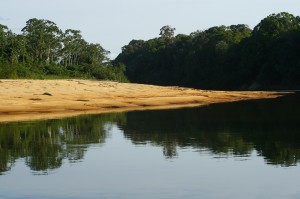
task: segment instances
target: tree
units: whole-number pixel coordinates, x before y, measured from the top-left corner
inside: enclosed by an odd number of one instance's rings
[[[173,38],[174,38],[174,31],[177,29],[170,27],[172,26],[167,25],[165,26],[163,26],[160,30],[160,34],[158,34],[162,37],[161,38],[165,40],[167,44],[170,44],[171,43]]]
[[[300,84],[300,78],[299,55],[295,52],[299,52],[299,39],[300,24],[299,18],[285,12],[276,14],[272,14],[261,20],[259,24],[253,29],[251,37],[247,39],[247,41],[242,43],[238,49],[241,53],[239,65],[244,74],[236,76],[243,77],[244,84],[249,88],[254,89],[258,89],[262,88],[267,89],[297,89]]]
[[[300,32],[300,17],[296,17],[288,13],[271,14],[264,19],[255,27],[253,31],[245,24],[240,24],[228,26],[215,26],[203,31],[194,32],[187,36],[183,35],[178,35],[174,38],[174,29],[169,26],[162,27],[160,31],[160,37],[144,41],[133,40],[127,45],[122,48],[122,53],[117,57],[116,61],[126,64],[126,74],[131,82],[145,83],[163,85],[172,85],[185,86],[206,89],[221,89],[232,90],[243,89],[247,90],[260,89],[298,89],[300,85],[299,48]]]
[[[1,59],[0,61],[3,63],[5,60],[5,53],[4,53],[7,43],[7,39],[8,27],[4,25],[1,25],[0,23],[0,59]]]
[[[20,77],[35,78],[43,78],[46,76],[54,76],[62,78],[70,77],[75,78],[88,78],[105,79],[121,81],[128,81],[125,75],[126,68],[124,65],[116,63],[113,64],[108,57],[109,51],[105,50],[100,44],[89,43],[83,39],[80,30],[67,29],[64,33],[60,30],[54,22],[47,20],[34,18],[27,21],[25,26],[22,30],[23,34],[15,34],[5,26],[0,24],[0,78],[16,78]]]
[[[38,64],[44,63],[46,64],[55,63],[58,57],[58,53],[61,48],[61,41],[62,33],[60,29],[56,25],[54,22],[47,20],[34,18],[27,21],[25,26],[22,31],[26,39],[27,50],[32,59],[33,63]]]
[[[105,50],[101,45],[96,43],[97,44],[88,44],[84,50],[84,55],[85,63],[91,64],[94,65],[103,65],[110,60],[108,59],[107,55],[111,52]]]
[[[79,65],[80,55],[81,55],[83,50],[86,48],[87,44],[87,42],[83,39],[80,31],[78,30],[67,29],[63,35],[63,50],[62,48],[63,61],[65,66],[74,64]]]
[[[19,41],[19,37],[15,34],[10,31],[8,31],[7,38],[7,42],[6,53],[8,61],[12,64],[17,64],[19,62],[19,58],[21,55],[21,45],[20,47],[21,42]]]
[[[282,12],[277,14],[272,14],[265,18],[254,28],[253,33],[256,36],[271,37],[278,37],[281,33],[293,30],[295,30],[299,29],[300,25],[299,17],[296,17],[286,12]]]

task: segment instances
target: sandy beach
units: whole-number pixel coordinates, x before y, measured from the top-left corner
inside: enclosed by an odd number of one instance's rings
[[[237,92],[200,90],[178,87],[166,87],[149,85],[126,83],[121,83],[106,81],[76,80],[0,80],[0,122],[19,121],[59,118],[84,114],[89,114],[111,112],[117,112],[134,110],[161,109],[198,106],[211,104],[263,98],[275,98],[284,94],[283,93],[267,92]]]

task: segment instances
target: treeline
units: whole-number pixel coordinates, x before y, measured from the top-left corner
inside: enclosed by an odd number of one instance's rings
[[[105,79],[123,81],[128,81],[124,74],[125,70],[125,66],[118,64],[113,65],[107,56],[109,52],[104,49],[100,44],[89,43],[84,40],[79,30],[68,29],[63,32],[54,22],[47,20],[34,18],[27,21],[25,26],[22,30],[22,34],[15,34],[6,26],[0,24],[0,78],[45,78],[49,77],[68,78],[88,78]]]
[[[193,32],[189,35],[185,35],[181,34],[174,36],[175,29],[169,26],[164,26],[160,31],[160,37],[146,41],[140,40],[133,40],[127,45],[122,48],[122,52],[114,61],[114,63],[121,63],[126,65],[126,75],[131,82],[164,85],[175,85],[206,89],[237,90],[253,90],[300,89],[300,16],[296,17],[288,13],[284,12],[277,14],[272,14],[265,18],[252,30],[246,25],[219,26],[210,28],[206,30]]]
[[[263,90],[300,89],[300,17],[284,12],[277,14],[273,14],[265,18],[252,30],[248,26],[243,24],[228,26],[216,26],[203,31],[197,31],[187,35],[181,34],[174,36],[175,29],[169,26],[164,26],[160,31],[160,37],[146,41],[140,40],[133,40],[127,45],[123,47],[122,51],[114,61],[109,60],[107,51],[99,44],[89,43],[83,39],[80,31],[70,29],[63,31],[52,21],[40,19],[29,19],[21,34],[15,34],[6,26],[0,24],[0,78],[85,78],[104,79],[122,81],[128,81],[127,77],[131,82],[164,85],[174,85],[206,89],[231,90]]]

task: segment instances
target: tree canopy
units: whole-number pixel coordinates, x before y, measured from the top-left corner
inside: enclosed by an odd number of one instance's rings
[[[282,11],[282,13],[272,14],[263,19],[252,29],[244,24],[225,26],[216,26],[203,30],[198,30],[187,35],[183,34],[174,35],[176,29],[168,25],[164,26],[160,29],[158,37],[148,40],[132,40],[126,45],[122,47],[122,52],[113,60],[108,59],[109,51],[104,49],[101,45],[87,42],[82,36],[80,30],[67,29],[63,31],[53,22],[48,20],[35,18],[28,20],[21,34],[15,34],[7,26],[0,24],[0,78],[36,78],[59,77],[108,79],[112,80],[161,85],[174,85],[205,89],[230,90],[267,90],[300,89],[300,17]]]
[[[88,78],[105,79],[121,81],[128,81],[124,74],[126,68],[121,64],[117,64],[113,65],[108,58],[109,51],[105,50],[100,44],[89,43],[83,39],[80,30],[76,30],[68,29],[64,32],[53,22],[49,20],[33,18],[27,21],[25,26],[22,30],[22,34],[15,34],[5,26],[0,24],[0,78],[49,78],[53,77],[76,78]]]
[[[139,40],[133,40],[127,45],[123,47],[121,52],[114,62],[126,64],[126,74],[130,81],[134,82],[151,84],[166,85],[175,85],[206,89],[231,90],[260,90],[299,89],[300,85],[300,18],[285,12],[277,14],[272,14],[261,20],[261,22],[252,30],[246,25],[242,24],[227,26],[218,26],[212,27],[206,30],[193,32],[189,35],[178,34],[174,36],[174,29],[167,25],[161,28],[159,37],[147,41]]]

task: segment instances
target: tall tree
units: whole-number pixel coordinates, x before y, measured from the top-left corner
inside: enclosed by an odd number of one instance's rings
[[[286,12],[282,12],[277,14],[272,14],[265,18],[254,28],[253,33],[256,36],[271,37],[271,38],[280,36],[283,32],[286,32],[299,29],[300,26],[299,17],[296,17]]]
[[[86,62],[93,65],[101,65],[105,64],[109,60],[107,56],[109,53],[109,51],[106,51],[101,45],[96,43],[97,44],[89,44],[87,45],[85,50]]]
[[[0,59],[2,60],[0,60],[3,64],[5,61],[5,50],[7,43],[7,35],[8,31],[9,31],[7,26],[0,24]]]
[[[160,29],[160,34],[158,34],[162,37],[161,38],[165,40],[167,44],[173,43],[172,42],[173,37],[174,39],[174,33],[176,29],[168,25],[164,26]]]
[[[34,18],[27,21],[25,26],[22,31],[26,39],[27,45],[27,50],[32,59],[33,63],[39,64],[43,63],[48,64],[57,62],[58,53],[61,47],[61,40],[62,32],[57,26],[54,22],[47,20]]]
[[[11,64],[17,64],[21,55],[21,48],[20,46],[21,42],[19,41],[19,37],[15,34],[10,31],[8,31],[7,38],[7,42],[6,53],[8,60]]]
[[[87,42],[83,39],[80,31],[78,30],[67,29],[63,35],[63,47],[62,51],[63,57],[63,61],[66,67],[68,65],[74,65],[72,64],[78,65],[79,63],[80,57],[83,51],[86,47],[87,46]]]

